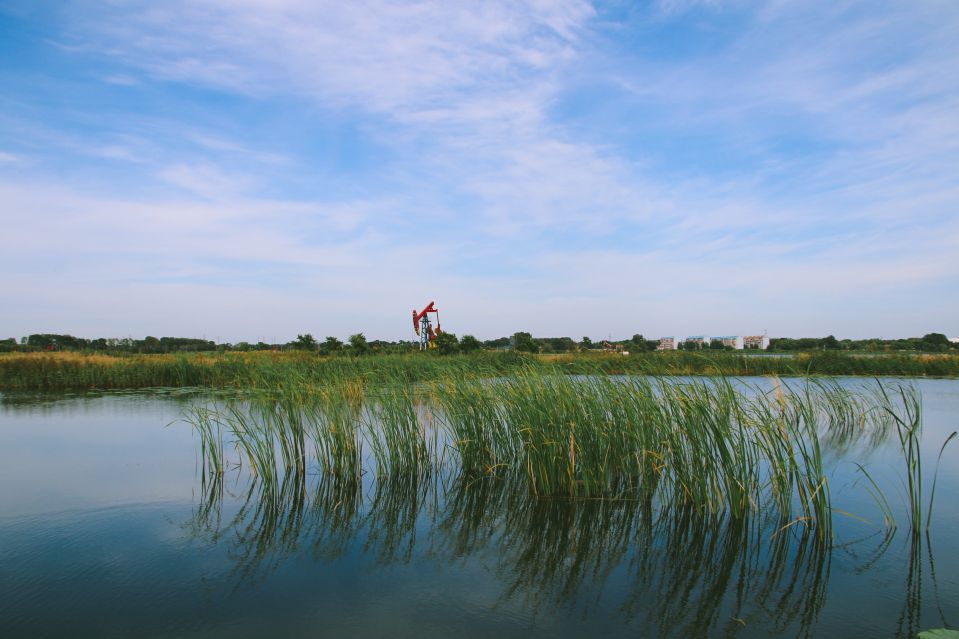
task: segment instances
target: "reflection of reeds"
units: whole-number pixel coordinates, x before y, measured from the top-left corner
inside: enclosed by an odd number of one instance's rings
[[[918,536],[922,528],[924,496],[923,482],[924,478],[921,453],[922,415],[921,395],[914,387],[900,386],[890,390],[879,384],[877,395],[881,400],[881,409],[894,423],[905,468],[905,498],[912,536]],[[953,432],[946,439],[940,448],[932,478],[933,482],[926,511],[925,529],[928,530],[931,524],[939,462],[948,444],[957,436],[957,432]],[[868,479],[878,492],[875,481],[866,473]]]
[[[216,412],[205,406],[199,405],[194,405],[189,408],[186,419],[193,427],[200,439],[199,458],[204,481],[210,476],[217,476],[222,474],[225,469],[225,461],[221,423],[217,418]]]
[[[208,514],[220,511],[221,490],[206,492],[212,502],[197,510],[194,532],[215,543],[227,544],[238,586],[272,572],[285,561],[310,556],[319,561],[335,561],[358,549],[381,565],[406,564],[426,555],[429,561],[461,567],[482,565],[496,575],[501,601],[515,601],[532,614],[596,606],[659,629],[658,634],[697,635],[705,628],[736,627],[730,616],[808,633],[824,603],[831,548],[804,530],[792,529],[777,535],[778,518],[713,516],[697,508],[653,509],[642,500],[597,498],[581,499],[542,497],[530,493],[526,473],[520,469],[480,477],[395,474],[362,486],[354,477],[320,474],[313,480],[294,472],[272,491],[253,478],[235,515],[221,520]]]
[[[490,379],[465,374],[418,385],[398,381],[373,387],[353,379],[318,387],[301,378],[193,412],[188,418],[200,433],[202,455],[209,468],[224,469],[223,434],[227,434],[239,456],[264,483],[277,485],[288,472],[302,472],[314,462],[327,474],[359,477],[365,467],[384,481],[393,476],[422,477],[446,462],[470,478],[522,473],[530,493],[543,496],[629,498],[672,508],[693,508],[707,514],[741,518],[771,507],[787,527],[815,528],[822,540],[831,537],[831,495],[823,458],[825,446],[838,451],[856,441],[876,439],[875,431],[892,421],[876,402],[885,395],[850,391],[831,383],[778,384],[770,394],[723,378],[684,380],[642,377],[623,378],[547,375],[532,367],[514,375]]]

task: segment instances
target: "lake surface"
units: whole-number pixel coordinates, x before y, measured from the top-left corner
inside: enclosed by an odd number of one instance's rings
[[[197,440],[189,424],[178,421],[191,404],[208,399],[188,392],[142,392],[68,396],[0,395],[0,637],[232,637],[258,636],[447,637],[579,637],[583,636],[768,637],[816,636],[913,637],[918,630],[959,624],[959,444],[946,449],[938,477],[936,508],[930,533],[914,539],[907,527],[899,490],[903,462],[894,436],[877,446],[827,451],[835,509],[833,544],[821,545],[798,524],[782,531],[781,522],[759,516],[740,524],[662,513],[634,501],[545,499],[531,496],[521,479],[464,480],[453,472],[376,482],[367,475],[361,484],[338,481],[313,469],[267,491],[240,469],[229,471],[222,481],[204,481],[198,469]],[[915,380],[924,408],[923,461],[929,481],[941,443],[959,424],[959,380]],[[901,528],[889,531],[854,462],[863,463],[887,492]]]

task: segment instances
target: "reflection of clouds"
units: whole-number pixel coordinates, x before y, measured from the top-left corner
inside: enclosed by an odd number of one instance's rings
[[[193,400],[189,393],[175,392],[159,397],[141,393],[106,392],[73,395],[20,393],[1,393],[0,401],[0,516],[5,517],[156,501],[177,500],[191,493],[196,464],[194,435],[187,424],[164,425],[177,421],[184,406]]]

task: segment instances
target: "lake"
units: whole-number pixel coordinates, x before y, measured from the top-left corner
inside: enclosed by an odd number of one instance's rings
[[[322,474],[315,466],[270,488],[254,482],[244,468],[229,469],[221,480],[202,477],[196,434],[182,418],[190,406],[210,401],[202,392],[154,391],[68,395],[0,394],[0,637],[241,637],[252,636],[451,637],[579,637],[583,636],[742,637],[846,636],[913,637],[918,630],[959,624],[959,447],[947,447],[938,474],[936,506],[929,534],[910,534],[901,493],[903,462],[897,438],[825,449],[834,510],[832,544],[818,543],[799,522],[784,529],[781,520],[759,514],[744,521],[671,512],[635,500],[542,498],[531,495],[521,477],[463,478],[454,469],[376,480],[368,473],[358,484]],[[924,425],[922,449],[927,501],[936,459],[944,439],[959,426],[959,380],[908,380],[922,393]],[[888,529],[856,462],[864,465],[888,497],[900,528]],[[870,383],[849,378],[851,387]]]

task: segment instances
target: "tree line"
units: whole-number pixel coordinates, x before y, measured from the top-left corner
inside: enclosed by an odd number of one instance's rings
[[[18,340],[14,338],[0,339],[0,352],[77,351],[91,351],[113,353],[159,354],[189,352],[294,350],[316,352],[326,355],[348,354],[358,355],[412,352],[419,349],[419,343],[414,341],[368,340],[363,333],[352,334],[344,341],[330,335],[321,341],[308,332],[287,343],[244,342],[232,343],[217,343],[211,340],[184,337],[106,338],[87,339],[65,334],[32,334]],[[508,336],[482,341],[472,335],[458,336],[447,332],[438,334],[433,351],[439,354],[467,353],[479,350],[510,350],[529,353],[565,353],[608,350],[638,353],[655,351],[659,344],[659,339],[648,339],[639,333],[627,339],[594,341],[586,336],[577,341],[570,337],[535,337],[530,333],[521,331]],[[894,339],[839,340],[832,335],[822,338],[771,338],[769,349],[775,351],[854,351],[877,352],[903,351],[940,352],[959,350],[959,346],[940,333],[930,333],[921,337]],[[688,340],[679,346],[684,350],[730,350],[717,341],[702,344]]]
[[[945,352],[951,350],[959,350],[959,344],[952,342],[943,333],[929,333],[921,337],[916,337],[897,339],[883,339],[875,338],[859,340],[844,339],[840,340],[831,335],[824,338],[775,338],[770,340],[769,350],[784,351],[844,350],[849,351],[881,352],[904,351],[937,352]]]

